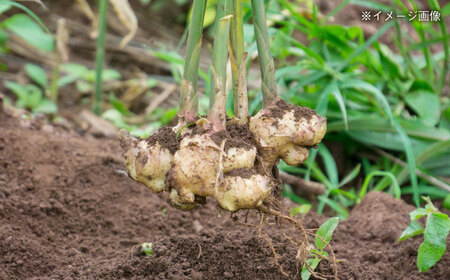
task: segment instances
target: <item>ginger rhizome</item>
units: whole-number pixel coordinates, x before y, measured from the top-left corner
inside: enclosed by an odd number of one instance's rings
[[[253,15],[262,79],[263,107],[255,116],[249,117],[246,74],[246,54],[244,50],[242,14],[242,1],[218,0],[215,35],[210,73],[210,100],[208,117],[197,118],[198,98],[197,85],[199,60],[202,41],[202,31],[206,0],[194,0],[187,44],[186,60],[181,88],[179,118],[178,124],[173,127],[163,127],[146,139],[136,139],[124,130],[120,131],[120,141],[124,152],[127,172],[132,179],[144,184],[154,192],[168,191],[171,205],[180,209],[187,210],[193,209],[197,203],[205,203],[207,196],[215,199],[220,207],[233,212],[242,209],[252,209],[260,207],[280,184],[276,170],[276,165],[281,157],[289,165],[297,165],[307,160],[309,149],[321,141],[326,131],[326,119],[309,109],[289,104],[280,98],[276,82],[274,62],[271,56],[262,0],[252,0]],[[226,119],[226,102],[227,98],[226,77],[226,64],[231,61],[235,117],[230,120]]]

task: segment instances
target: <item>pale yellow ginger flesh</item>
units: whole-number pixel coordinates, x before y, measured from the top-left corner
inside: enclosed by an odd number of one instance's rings
[[[142,183],[155,192],[169,191],[169,201],[173,206],[185,210],[193,209],[200,197],[210,197],[216,200],[221,207],[230,211],[236,211],[240,209],[251,209],[260,206],[270,194],[273,187],[276,183],[271,172],[273,166],[281,157],[288,165],[297,165],[305,161],[308,156],[308,149],[321,141],[326,131],[326,119],[309,110],[304,117],[291,105],[276,113],[269,107],[262,110],[249,120],[249,129],[255,137],[256,147],[253,143],[246,146],[226,146],[227,137],[223,138],[222,142],[212,139],[213,132],[208,129],[208,121],[204,119],[197,121],[196,126],[206,128],[200,133],[191,133],[190,128],[184,128],[179,135],[182,139],[177,148],[170,150],[157,141],[152,144],[144,139],[136,139],[127,132],[121,129],[120,136],[121,145],[124,151],[127,171],[130,177],[137,181]],[[255,165],[258,161],[260,166],[258,174]]]

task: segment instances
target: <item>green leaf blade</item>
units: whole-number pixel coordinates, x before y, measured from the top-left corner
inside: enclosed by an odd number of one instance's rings
[[[310,279],[311,275],[311,273],[307,268],[305,265],[303,265],[301,274],[301,278],[302,280],[306,280]],[[312,259],[308,259],[307,261],[309,265],[312,270],[316,270],[315,269],[318,265],[320,263],[320,259],[316,257],[317,258]]]
[[[329,219],[320,226],[316,234],[321,237],[323,238],[315,237],[315,244],[318,249],[321,250],[329,243],[332,237],[334,231],[338,225],[339,223],[339,219],[338,217],[334,217]]]
[[[423,208],[419,208],[409,213],[411,221],[415,221],[428,214],[428,212]]]
[[[419,222],[414,221],[410,223],[410,224],[402,233],[398,241],[402,241],[409,238],[419,235],[423,233],[425,229],[418,223]]]
[[[35,108],[32,109],[33,113],[34,113],[53,114],[57,112],[58,108],[56,104],[53,102],[47,99],[43,99]]]
[[[32,46],[37,48],[43,51],[52,52],[54,49],[54,40],[53,36],[45,32],[41,27],[41,26],[34,21],[28,16],[24,14],[16,14],[3,21],[2,25],[25,41]]]
[[[25,63],[25,70],[27,74],[33,81],[34,82],[40,86],[45,89],[47,87],[48,83],[46,72],[40,67],[34,64],[27,63],[26,65]]]
[[[440,116],[440,104],[439,97],[431,92],[422,90],[421,91],[417,91],[410,93],[405,97],[405,101],[420,117],[425,124],[431,126],[435,126],[439,122]]]
[[[361,166],[361,164],[357,164],[355,168],[351,169],[353,170],[347,174],[342,180],[339,184],[338,186],[339,188],[345,185],[353,180],[359,174]]]
[[[417,263],[419,270],[423,272],[429,270],[433,265],[439,261],[444,254],[446,250],[446,239],[449,233],[450,229],[450,221],[447,215],[442,213],[432,213],[428,216],[427,225],[424,234],[424,241],[419,248],[418,252]]]
[[[25,86],[15,82],[9,81],[5,81],[5,87],[10,90],[16,95],[18,99],[22,99],[22,100],[26,99],[26,90]]]
[[[423,272],[427,271],[438,261],[439,261],[443,254],[445,253],[446,247],[435,244],[425,242],[420,245],[420,246],[418,250],[417,265],[420,271]]]

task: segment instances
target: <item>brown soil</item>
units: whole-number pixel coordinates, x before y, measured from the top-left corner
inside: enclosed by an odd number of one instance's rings
[[[73,131],[39,122],[2,116],[0,125],[0,279],[232,279],[284,279],[277,268],[267,243],[251,228],[240,225],[224,213],[219,213],[211,202],[190,212],[179,211],[170,207],[163,196],[154,194],[143,186],[124,176],[121,152],[117,139],[96,139],[89,135],[81,136]],[[420,238],[399,242],[395,240],[408,223],[408,212],[414,208],[383,193],[369,193],[359,206],[355,207],[348,219],[341,222],[331,243],[340,262],[338,271],[340,279],[444,279],[450,272],[450,254],[446,253],[441,261],[428,272],[419,274],[415,266],[416,250],[421,242]],[[281,235],[277,226],[272,226],[269,231],[275,247],[281,255],[278,261],[291,276],[296,275],[295,250]],[[155,254],[148,256],[137,254],[137,245],[144,242],[153,242]],[[326,219],[311,213],[304,220],[305,227],[316,228]],[[326,262],[319,269],[324,273],[332,271]],[[244,221],[245,212],[239,212],[239,221]]]
[[[248,150],[256,146],[256,142],[253,133],[249,129],[248,125],[239,125],[235,123],[231,122],[227,122],[225,131],[216,132],[211,135],[211,139],[215,142],[216,145],[220,146],[223,140],[226,139],[224,150],[226,151],[232,147],[240,148],[244,148]]]
[[[239,177],[244,178],[249,178],[257,173],[256,172],[254,169],[242,168],[238,168],[240,169],[235,169],[227,173],[224,174],[227,176]]]
[[[279,99],[274,105],[270,107],[270,110],[268,110],[268,115],[276,119],[282,119],[285,113],[289,111],[294,111],[294,115],[297,120],[304,119],[302,118],[309,120],[313,115],[317,115],[315,111],[307,107],[302,107],[287,103],[284,99]]]
[[[172,129],[172,127],[165,126],[160,128],[154,133],[147,138],[147,140],[150,145],[155,145],[157,141],[161,146],[162,147],[167,149],[173,154],[178,150],[181,142],[182,138],[181,134],[177,135]]]

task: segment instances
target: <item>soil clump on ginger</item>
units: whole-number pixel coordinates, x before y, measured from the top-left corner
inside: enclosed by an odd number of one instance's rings
[[[178,135],[173,131],[171,127],[167,126],[160,128],[146,139],[148,143],[152,146],[156,144],[158,141],[162,148],[166,148],[167,149],[173,154],[179,149],[182,138],[183,138],[182,135]]]
[[[294,111],[294,115],[297,121],[303,118],[307,120],[309,120],[312,116],[316,114],[314,111],[307,107],[302,107],[287,103],[284,99],[279,99],[274,105],[270,107],[270,110],[267,115],[275,119],[282,119],[286,111]]]
[[[211,135],[211,139],[213,140],[216,145],[220,146],[223,140],[226,139],[224,150],[227,151],[230,147],[243,148],[249,150],[256,146],[255,138],[253,134],[249,129],[248,125],[240,125],[230,121],[226,123],[226,130],[216,132]]]
[[[225,175],[230,176],[237,176],[243,178],[249,178],[256,173],[254,169],[243,168],[239,168],[241,169],[235,169],[230,172],[226,173],[225,174]]]

